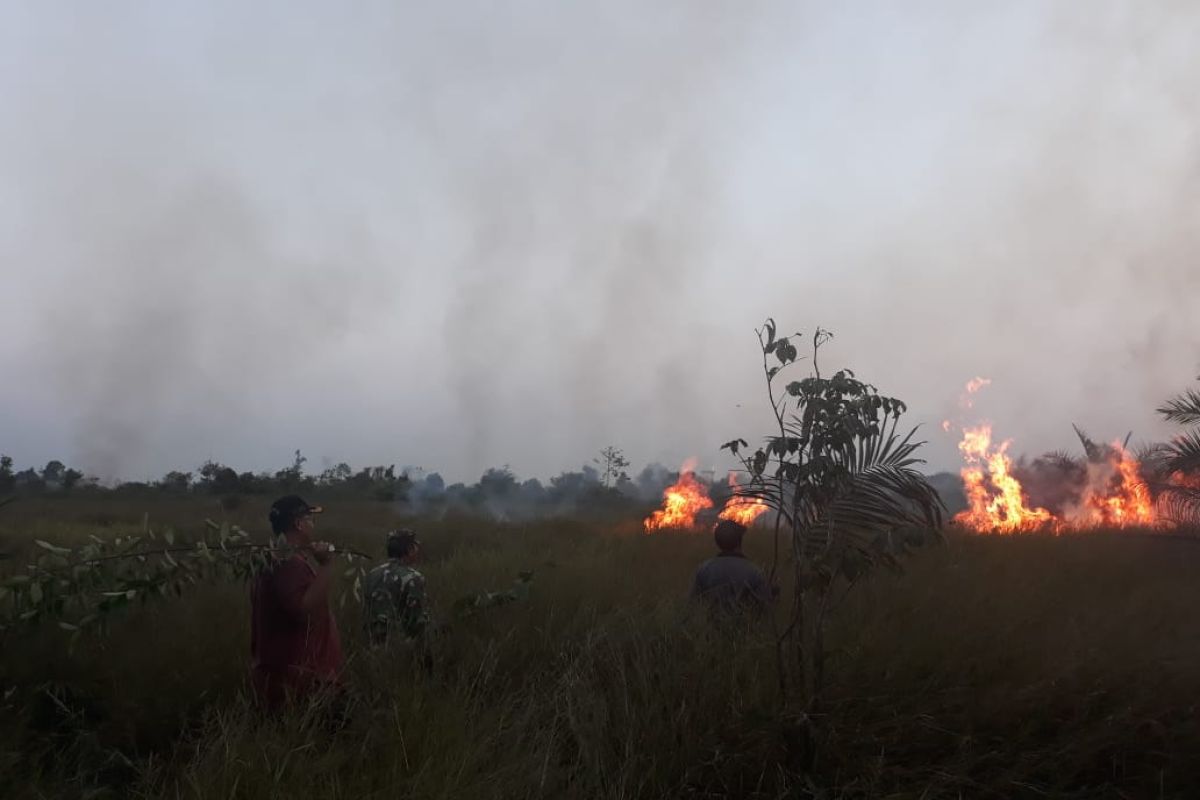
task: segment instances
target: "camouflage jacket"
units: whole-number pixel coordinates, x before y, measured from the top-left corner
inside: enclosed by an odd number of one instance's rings
[[[392,630],[399,630],[405,638],[416,638],[423,633],[429,622],[424,579],[420,572],[395,560],[390,560],[372,569],[367,575],[363,585],[365,624],[372,640],[378,641],[387,637]]]

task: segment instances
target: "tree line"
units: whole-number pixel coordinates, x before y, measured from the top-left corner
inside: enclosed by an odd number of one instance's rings
[[[107,485],[55,459],[40,470],[32,467],[16,471],[11,456],[0,456],[0,497],[15,496],[73,497],[87,494],[141,497],[149,495],[218,497],[230,508],[246,496],[298,493],[320,498],[370,500],[397,504],[405,512],[436,515],[452,511],[476,513],[506,520],[568,514],[582,511],[623,513],[640,512],[661,502],[663,490],[679,479],[679,471],[653,462],[632,476],[627,470],[631,464],[620,449],[609,445],[589,463],[542,481],[537,478],[521,479],[508,465],[489,468],[474,482],[447,482],[439,472],[392,465],[354,467],[344,461],[314,473],[306,470],[307,458],[297,449],[291,464],[274,471],[242,471],[210,459],[191,471],[172,470],[154,481],[127,481]],[[716,500],[729,495],[725,474],[706,471],[697,476]]]

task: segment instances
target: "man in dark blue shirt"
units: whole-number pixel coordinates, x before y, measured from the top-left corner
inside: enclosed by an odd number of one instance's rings
[[[754,616],[763,614],[773,599],[773,593],[761,570],[746,558],[742,551],[742,540],[746,530],[745,526],[731,520],[720,520],[714,528],[714,538],[720,553],[700,566],[695,575],[690,594],[691,600],[704,602],[711,611],[724,614],[746,612]]]

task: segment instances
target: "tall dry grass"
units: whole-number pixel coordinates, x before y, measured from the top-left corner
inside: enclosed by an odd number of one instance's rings
[[[760,634],[717,636],[682,603],[693,569],[712,549],[705,536],[640,536],[634,519],[617,524],[562,520],[513,527],[481,520],[413,521],[423,534],[429,587],[448,629],[437,638],[431,670],[401,649],[373,652],[363,646],[353,605],[340,610],[354,698],[346,726],[331,732],[320,716],[298,712],[282,720],[262,720],[246,702],[247,594],[244,586],[209,586],[168,605],[133,611],[113,625],[111,636],[67,655],[55,630],[14,639],[0,655],[0,676],[13,691],[0,715],[0,792],[3,796],[532,798],[787,797],[1187,797],[1200,795],[1200,732],[1194,698],[1200,675],[1200,620],[1195,613],[1200,542],[1096,534],[1064,538],[958,538],[909,559],[903,575],[877,574],[848,594],[830,630],[831,682],[815,773],[799,777],[788,760],[790,721],[780,717],[770,642]],[[45,501],[7,508],[0,524],[0,540],[18,551],[31,535],[67,543],[100,527],[134,530],[142,524],[142,507]],[[346,546],[379,551],[384,530],[398,522],[386,505],[331,508],[319,530]],[[473,590],[506,588],[523,568],[536,572],[529,599],[461,620],[448,613],[454,599]],[[173,524],[184,534],[221,510],[187,498],[150,509],[151,525]],[[257,531],[262,510],[248,500],[233,520]],[[756,535],[747,543],[751,556],[765,561],[770,543]]]

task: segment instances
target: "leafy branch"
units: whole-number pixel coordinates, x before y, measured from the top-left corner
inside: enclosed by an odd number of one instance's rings
[[[206,520],[204,534],[195,541],[176,544],[174,534],[168,530],[159,537],[146,525],[141,535],[121,536],[108,540],[92,535],[87,543],[73,549],[35,539],[36,548],[25,570],[0,576],[0,635],[51,620],[72,635],[72,646],[84,630],[105,630],[109,616],[122,608],[183,595],[190,586],[230,580],[248,581],[273,562],[294,554],[296,549],[284,543],[254,543],[242,528]],[[359,598],[366,555],[353,550],[340,550],[352,563],[345,577],[355,576],[351,591]],[[345,593],[339,600],[344,605]]]

